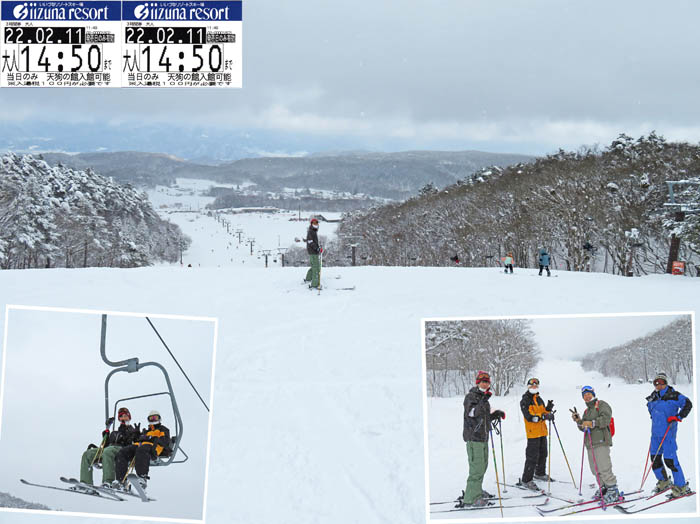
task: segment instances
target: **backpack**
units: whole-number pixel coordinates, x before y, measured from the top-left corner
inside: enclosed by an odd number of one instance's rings
[[[608,428],[611,434],[611,438],[612,437],[616,434],[615,433],[614,417],[611,416],[610,424],[609,424]],[[599,407],[599,402],[597,399],[596,402],[595,407],[597,411],[599,410],[598,405]]]

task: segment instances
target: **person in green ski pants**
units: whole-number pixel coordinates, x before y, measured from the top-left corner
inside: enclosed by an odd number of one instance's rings
[[[118,418],[120,423],[118,428],[110,432],[109,427],[115,422],[112,416],[106,422],[107,428],[102,432],[103,444],[99,447],[91,444],[81,457],[80,476],[80,481],[86,484],[93,485],[93,473],[92,466],[99,461],[102,465],[102,485],[109,488],[115,477],[115,461],[117,453],[125,446],[133,443],[140,433],[140,427],[130,425],[131,415],[127,407],[121,407],[118,413]]]
[[[309,288],[320,288],[320,280],[321,264],[320,257],[323,251],[319,244],[318,235],[319,222],[316,218],[312,218],[305,239],[310,260],[310,267],[306,274],[305,281],[309,283]]]
[[[464,411],[463,439],[466,445],[469,467],[469,472],[465,491],[459,501],[457,507],[481,507],[489,505],[488,498],[493,497],[482,489],[483,480],[488,464],[488,452],[487,441],[492,421],[500,418],[505,419],[505,413],[499,409],[491,413],[489,399],[491,395],[490,386],[490,375],[484,371],[478,371],[476,379],[476,385],[466,395],[463,403]]]

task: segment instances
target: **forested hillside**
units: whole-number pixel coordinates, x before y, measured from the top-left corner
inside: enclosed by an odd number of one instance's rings
[[[602,271],[616,274],[664,272],[667,264],[671,233],[681,236],[680,259],[693,264],[700,262],[700,215],[686,215],[684,222],[675,222],[675,212],[664,206],[668,199],[667,180],[700,181],[700,146],[666,141],[652,132],[636,140],[622,134],[603,150],[588,148],[573,152],[564,151],[526,163],[503,168],[484,169],[442,190],[427,185],[418,196],[403,202],[347,215],[339,230],[341,252],[350,252],[349,244],[357,244],[364,263],[375,265],[417,265],[440,266],[454,264],[449,258],[457,253],[462,264],[468,266],[495,266],[508,251],[514,252],[516,267],[536,267],[539,248],[545,247],[552,255],[554,268],[578,271]],[[683,186],[678,198],[686,202],[700,202],[700,185]]]
[[[11,153],[0,157],[0,269],[48,267],[88,267],[92,266],[131,267],[148,265],[158,260],[177,261],[181,249],[186,249],[190,243],[177,226],[159,218],[145,194],[137,192],[129,186],[123,186],[90,170],[82,171],[70,169],[60,165],[52,167],[42,160],[29,156],[19,156]]]

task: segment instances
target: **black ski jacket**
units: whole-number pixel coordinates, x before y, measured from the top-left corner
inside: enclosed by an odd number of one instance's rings
[[[463,440],[466,442],[485,442],[487,441],[492,420],[498,418],[497,414],[492,416],[489,401],[490,394],[488,395],[475,386],[466,395],[463,403],[464,409]]]
[[[170,453],[170,446],[171,442],[169,429],[161,424],[155,424],[143,429],[137,445],[141,445],[154,446],[156,455],[168,456]]]
[[[118,446],[123,447],[132,444],[138,437],[138,432],[131,424],[120,424],[117,430],[115,430],[109,433],[108,440],[105,447],[110,446]]]
[[[310,226],[309,227],[307,233],[306,239],[307,249],[307,253],[313,255],[318,255],[320,252],[320,243],[319,245],[317,230]]]

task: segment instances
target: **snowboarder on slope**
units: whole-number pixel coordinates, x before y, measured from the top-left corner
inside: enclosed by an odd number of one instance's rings
[[[465,442],[468,456],[469,472],[465,491],[457,507],[464,507],[468,506],[483,507],[488,505],[487,498],[492,496],[482,490],[483,479],[488,465],[488,452],[487,441],[492,421],[500,418],[505,420],[505,414],[502,410],[491,411],[489,401],[491,395],[489,374],[484,371],[477,371],[476,384],[466,395],[463,403],[464,407],[463,438]]]
[[[102,432],[103,441],[104,445],[99,447],[91,444],[81,457],[80,474],[80,482],[86,484],[93,485],[93,473],[92,466],[99,461],[102,465],[102,485],[109,488],[115,479],[115,459],[118,453],[123,447],[131,445],[138,436],[139,428],[131,425],[131,415],[127,407],[121,407],[118,412],[119,427],[111,432],[109,428],[114,422],[114,418],[110,417],[106,422],[107,429]]]
[[[507,274],[510,269],[510,273],[513,274],[513,267],[514,261],[513,254],[512,252],[508,252],[507,256],[503,258],[504,268],[504,272]]]
[[[545,248],[541,248],[539,254],[538,262],[539,264],[539,276],[541,276],[543,269],[546,269],[548,278],[551,275],[549,266],[550,264],[550,256],[547,252]]]
[[[612,437],[610,427],[612,415],[612,409],[609,404],[596,398],[593,386],[584,386],[581,391],[583,399],[587,406],[581,417],[576,410],[572,410],[572,418],[577,425],[580,431],[584,432],[584,444],[587,451],[590,470],[596,478],[600,480],[600,486],[605,504],[610,504],[618,501],[620,497],[616,478],[613,472],[610,451],[612,444]]]
[[[170,430],[162,424],[160,412],[153,410],[148,414],[148,427],[143,429],[136,442],[121,449],[116,458],[116,479],[113,483],[113,487],[122,488],[131,461],[135,458],[135,468],[141,487],[146,488],[151,459],[155,459],[160,456],[170,456]]]
[[[320,288],[320,256],[322,252],[318,238],[318,233],[319,223],[316,218],[312,218],[305,239],[310,260],[310,267],[306,274],[305,281],[309,283],[309,288]]]
[[[650,449],[652,453],[659,453],[651,456],[652,466],[657,482],[654,492],[661,492],[671,486],[671,497],[673,498],[685,495],[691,492],[677,457],[677,446],[676,437],[679,423],[688,416],[692,408],[692,404],[690,400],[670,386],[665,373],[658,373],[653,382],[655,390],[646,398],[651,420],[651,438]],[[672,471],[673,484],[669,479],[663,463]]]
[[[530,378],[527,383],[528,389],[521,398],[520,407],[524,418],[527,440],[527,445],[525,453],[526,458],[522,476],[518,484],[538,492],[538,486],[534,483],[533,478],[546,481],[550,479],[546,473],[547,443],[548,430],[546,425],[548,420],[554,420],[553,409],[554,403],[551,399],[545,404],[539,394],[539,380],[535,378]]]

